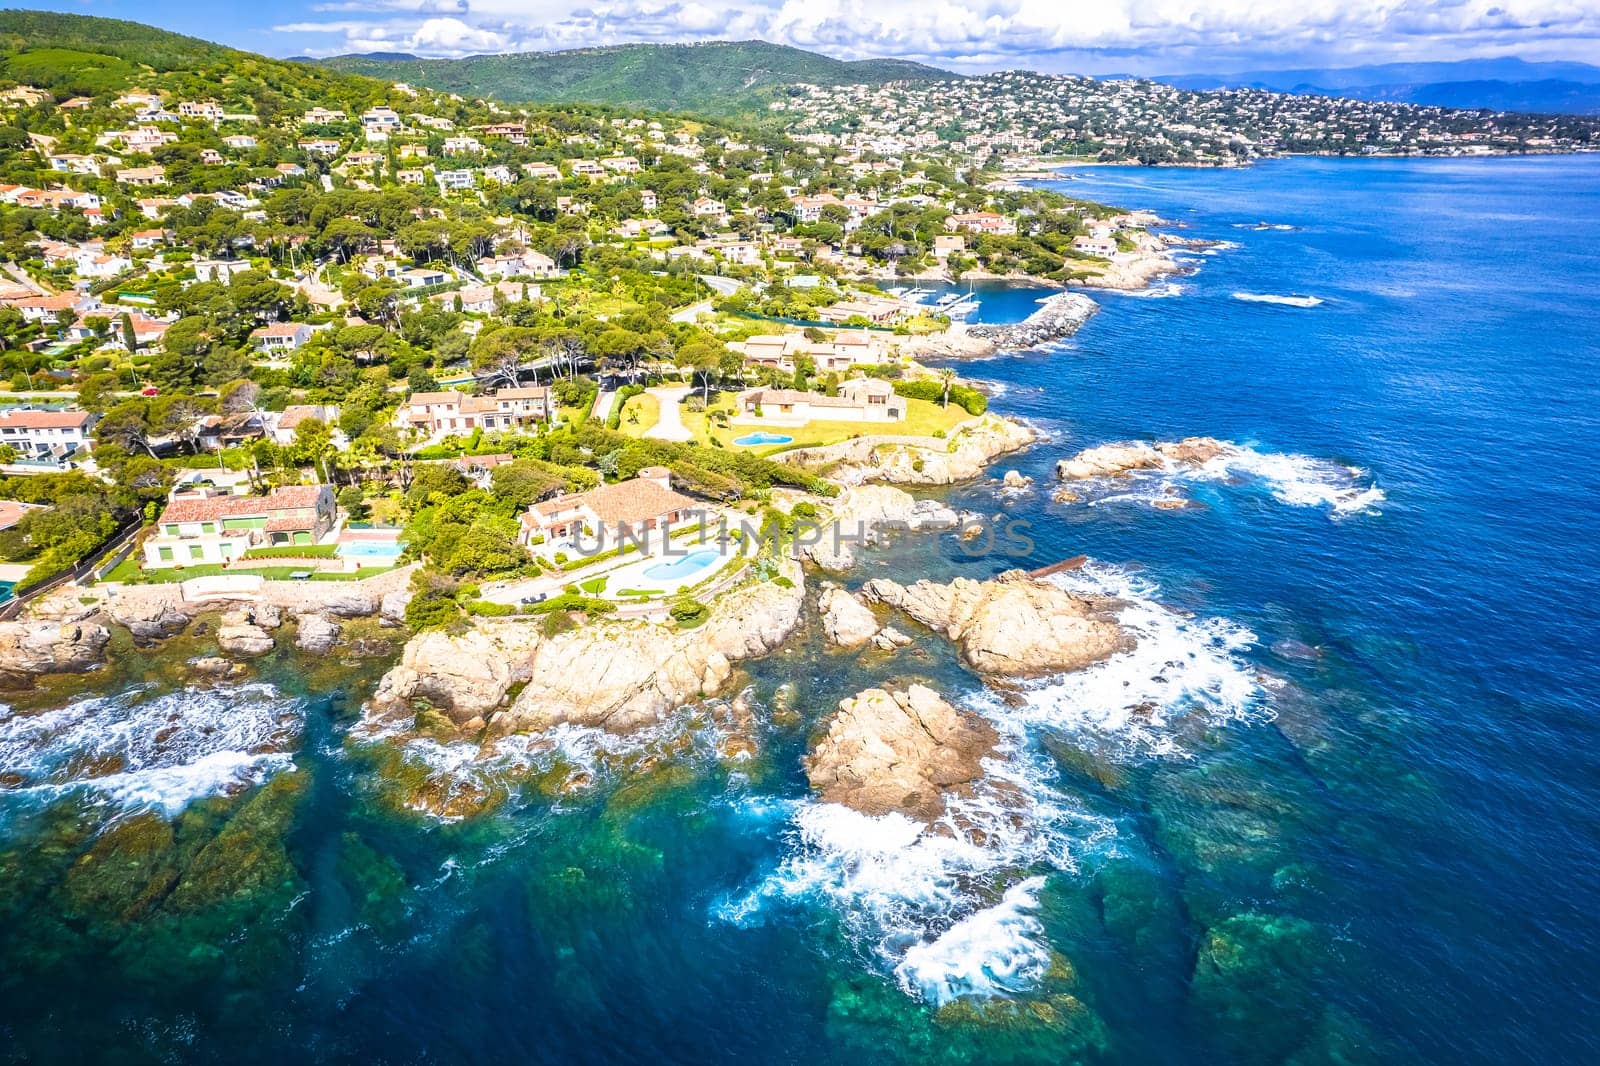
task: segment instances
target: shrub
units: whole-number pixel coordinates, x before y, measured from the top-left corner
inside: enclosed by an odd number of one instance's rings
[[[941,403],[945,395],[943,382],[934,380],[920,379],[911,381],[897,381],[894,385],[895,394],[903,397]],[[966,410],[970,415],[982,415],[987,409],[987,396],[968,385],[952,384],[949,393],[950,401]]]
[[[709,616],[711,610],[705,604],[690,597],[685,597],[673,603],[669,610],[670,615],[680,628],[692,628],[705,622]]]

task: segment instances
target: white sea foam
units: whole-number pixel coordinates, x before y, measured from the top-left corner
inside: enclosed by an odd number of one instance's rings
[[[1303,308],[1312,308],[1321,305],[1324,301],[1318,297],[1300,294],[1267,294],[1236,291],[1231,294],[1234,299],[1242,301]]]
[[[1118,568],[1093,564],[1051,579],[1076,592],[1119,599],[1119,621],[1134,640],[1132,648],[1084,671],[1043,680],[1025,689],[1019,702],[979,692],[956,701],[984,715],[1002,736],[998,751],[985,763],[986,781],[973,796],[952,798],[942,821],[930,829],[898,813],[872,818],[841,806],[801,801],[789,820],[789,855],[751,890],[722,902],[714,913],[723,920],[749,925],[762,923],[774,906],[804,907],[821,901],[835,911],[862,955],[897,981],[907,994],[937,1004],[957,997],[1026,994],[1048,969],[1050,946],[1033,911],[1048,876],[1072,876],[1084,858],[1112,845],[1115,824],[1086,810],[1057,786],[1058,766],[1037,742],[1044,734],[1066,735],[1111,760],[1183,757],[1182,728],[1192,721],[1217,724],[1264,714],[1264,691],[1240,653],[1255,641],[1252,633],[1223,619],[1190,619],[1155,602],[1156,587]]]
[[[1386,496],[1366,469],[1302,454],[1265,452],[1250,447],[1230,444],[1221,454],[1200,466],[1170,461],[1158,468],[1130,471],[1119,477],[1086,479],[1072,483],[1072,487],[1091,507],[1131,502],[1149,506],[1182,497],[1185,486],[1200,482],[1222,483],[1239,481],[1267,486],[1276,501],[1295,507],[1325,507],[1333,518],[1379,513]]]
[[[1155,299],[1172,298],[1184,295],[1186,290],[1182,284],[1172,282],[1154,285],[1142,289],[1121,291],[1121,295],[1133,298]]]
[[[288,768],[303,725],[303,706],[266,683],[155,694],[147,689],[81,700],[52,711],[0,716],[0,774],[13,775],[21,782],[4,793],[48,800],[70,792],[82,792],[122,807],[153,807],[173,816],[195,799],[241,790]]]
[[[1121,627],[1135,639],[1132,647],[1085,669],[1035,683],[1025,688],[1021,707],[1009,709],[1010,717],[1031,727],[1069,733],[1096,741],[1102,755],[1182,756],[1182,743],[1172,728],[1181,717],[1197,716],[1207,723],[1246,719],[1260,712],[1265,694],[1252,667],[1239,655],[1257,640],[1250,630],[1223,618],[1191,619],[1157,602],[1155,586],[1117,567],[1091,563],[1077,570],[1055,575],[1051,580],[1081,595],[1112,597],[1124,604],[1116,616]]]
[[[1037,908],[1037,896],[1046,879],[1035,875],[1007,889],[1000,902],[962,918],[935,939],[912,946],[894,972],[900,984],[926,1001],[940,1005],[963,996],[990,996],[1025,992],[1036,986],[1050,967],[1050,949],[1043,936],[1044,928],[1032,912]]]
[[[1386,496],[1370,479],[1370,473],[1363,468],[1298,454],[1262,452],[1246,447],[1238,447],[1222,454],[1199,468],[1198,476],[1215,480],[1228,479],[1242,475],[1270,484],[1275,499],[1293,506],[1325,506],[1337,516],[1375,512]]]

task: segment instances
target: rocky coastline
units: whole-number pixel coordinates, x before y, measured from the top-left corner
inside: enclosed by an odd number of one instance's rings
[[[785,461],[821,473],[831,481],[844,486],[856,486],[870,481],[900,485],[941,486],[977,478],[998,457],[1024,449],[1038,440],[1038,434],[1027,425],[989,413],[962,423],[944,438],[889,435],[865,436],[826,446],[795,450],[784,454]]]
[[[967,334],[993,344],[997,350],[1029,350],[1059,341],[1077,332],[1099,309],[1099,305],[1086,295],[1074,292],[1060,292],[1044,299],[1039,308],[1020,323],[1001,325],[978,324],[968,327]]]

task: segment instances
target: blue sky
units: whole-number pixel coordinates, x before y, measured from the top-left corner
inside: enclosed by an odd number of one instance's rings
[[[25,5],[132,19],[271,55],[327,55],[353,51],[401,51],[433,56],[578,47],[627,42],[762,38],[849,58],[892,55],[965,71],[1022,68],[1090,73],[1172,73],[1506,56],[1586,61],[1600,57],[1600,0],[964,0],[574,0],[274,0],[256,5],[196,3],[192,0],[24,0]]]

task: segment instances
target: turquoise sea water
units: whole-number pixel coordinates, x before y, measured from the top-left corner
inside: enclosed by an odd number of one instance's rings
[[[1285,161],[1234,172],[1086,169],[1067,192],[1161,212],[1193,236],[1232,241],[1152,296],[1101,295],[1103,311],[1061,348],[964,367],[995,386],[994,408],[1034,420],[1051,439],[1010,463],[1036,482],[1007,496],[990,480],[946,493],[957,505],[1030,523],[1002,542],[904,536],[851,577],[985,574],[1086,553],[1096,561],[1062,581],[1125,597],[1136,649],[1079,677],[988,694],[935,637],[893,657],[827,652],[813,631],[749,671],[756,755],[729,758],[699,729],[658,731],[626,750],[581,731],[562,735],[559,750],[474,768],[452,745],[416,743],[402,767],[352,732],[376,671],[277,653],[247,682],[180,684],[182,672],[130,654],[93,690],[0,715],[0,1054],[13,1061],[742,1062],[1566,1062],[1600,1058],[1594,974],[1600,970],[1600,667],[1597,662],[1600,299],[1591,280],[1600,236],[1600,157],[1485,161]],[[810,728],[841,698],[875,682],[922,678],[989,717],[1007,742],[991,773],[1011,784],[999,809],[963,812],[985,832],[980,846],[960,846],[809,803],[800,761]],[[1054,460],[1108,440],[1174,440],[1198,433],[1244,445],[1223,467],[1081,488],[1078,502],[1052,501]],[[402,809],[419,782],[499,799],[486,813],[445,823]],[[985,320],[1023,317],[1039,294],[1017,289],[982,292]],[[593,787],[553,800],[542,784],[551,760],[592,773]],[[1233,293],[1317,296],[1313,308],[1240,300]]]

